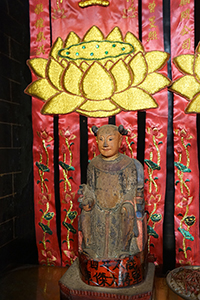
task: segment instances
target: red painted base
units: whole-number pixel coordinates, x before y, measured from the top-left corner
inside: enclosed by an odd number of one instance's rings
[[[80,275],[79,268],[79,260],[77,259],[72,266],[71,266],[60,280],[59,282],[60,290],[60,299],[63,300],[94,300],[92,299],[99,300],[115,299],[128,300],[133,300],[137,299],[144,300],[151,300],[153,295],[154,278],[155,268],[154,264],[150,263],[148,265],[148,269],[147,273],[146,278],[141,284],[135,285],[131,287],[119,288],[113,288],[94,286],[90,286],[83,282]]]

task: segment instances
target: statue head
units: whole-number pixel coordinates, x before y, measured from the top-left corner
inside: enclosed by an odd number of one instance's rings
[[[102,155],[103,159],[108,160],[114,160],[119,154],[119,149],[121,145],[122,140],[122,136],[123,134],[127,134],[126,131],[122,125],[118,127],[110,124],[111,125],[105,125],[99,128],[99,129],[95,126],[91,127],[94,133],[97,137],[98,146],[99,150]]]

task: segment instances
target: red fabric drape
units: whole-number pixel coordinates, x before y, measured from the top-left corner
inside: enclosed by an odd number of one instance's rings
[[[187,105],[187,101],[183,98],[174,94],[174,118],[173,122],[174,128],[174,150],[175,172],[175,228],[176,250],[176,265],[187,264],[200,264],[199,253],[199,178],[197,150],[196,115],[194,114],[185,114],[184,110]],[[185,54],[194,53],[194,0],[177,2],[171,0],[171,59],[181,54]],[[172,75],[174,81],[182,75],[172,63]]]
[[[54,187],[54,164],[53,160],[54,142],[53,121],[53,117],[43,116],[40,112],[43,103],[39,100],[34,98],[32,100],[32,117],[33,139],[33,152],[34,174],[34,192],[35,214],[36,241],[38,249],[38,259],[40,264],[59,266],[61,263],[60,252],[58,245],[55,204]],[[30,57],[41,57],[46,58],[48,55],[50,47],[50,34],[49,11],[49,0],[41,0],[40,2],[30,1],[30,30],[31,34]]]
[[[167,88],[154,96],[159,106],[156,110],[151,109],[146,112],[145,152],[145,162],[144,166],[145,182],[145,198],[147,206],[146,207],[149,213],[148,220],[148,250],[154,258],[156,264],[163,264],[163,229],[164,207],[166,184],[166,155],[167,137],[168,115],[168,107]],[[142,40],[146,51],[150,51],[155,50],[164,51],[163,24],[163,9],[162,0],[156,0],[151,3],[147,2],[142,3]],[[162,75],[167,75],[167,68],[166,65],[162,71]]]

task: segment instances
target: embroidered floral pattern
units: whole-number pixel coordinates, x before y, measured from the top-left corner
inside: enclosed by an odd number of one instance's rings
[[[73,225],[73,223],[78,214],[77,210],[73,210],[73,205],[75,197],[75,192],[72,191],[72,186],[71,181],[73,181],[73,172],[76,169],[72,165],[73,162],[72,147],[76,138],[75,134],[71,134],[69,127],[65,131],[65,129],[60,130],[60,136],[63,141],[64,139],[64,143],[61,147],[61,150],[63,157],[62,161],[59,161],[59,164],[62,169],[63,176],[60,180],[60,184],[63,184],[62,204],[66,204],[64,206],[63,212],[65,212],[65,216],[62,224],[67,231],[66,239],[62,240],[62,243],[67,243],[67,250],[63,250],[63,252],[67,258],[65,262],[67,264],[69,258],[71,263],[73,263],[73,261],[76,257],[73,250],[71,250],[71,242],[74,242],[74,237],[77,233],[76,229]],[[73,251],[73,256],[72,254]]]
[[[200,42],[195,50],[195,54],[190,54],[180,55],[174,58],[173,61],[178,70],[182,73],[183,73],[184,76],[180,77],[179,79],[175,80],[170,88],[170,90],[180,95],[190,102],[189,103],[185,109],[186,114],[187,113],[199,113],[200,111],[200,56]]]
[[[162,221],[163,218],[161,213],[157,212],[158,206],[161,199],[161,195],[159,189],[157,172],[161,169],[160,165],[161,159],[160,150],[159,146],[163,144],[162,137],[163,139],[164,135],[161,130],[158,126],[147,127],[147,132],[152,138],[152,143],[149,144],[148,150],[146,150],[149,154],[149,159],[145,159],[144,161],[147,167],[148,178],[145,179],[145,183],[147,186],[146,191],[147,189],[147,200],[146,202],[149,215],[147,223],[148,243],[148,252],[151,252],[150,248],[155,247],[154,244],[153,239],[158,239],[159,236],[155,229],[157,224]],[[154,258],[155,264],[157,264],[155,256]]]
[[[51,237],[53,233],[50,227],[50,224],[55,215],[53,211],[52,213],[50,209],[51,194],[49,194],[49,190],[48,186],[49,182],[48,178],[45,175],[50,172],[49,165],[49,157],[48,148],[51,147],[51,142],[53,139],[46,130],[42,130],[37,132],[38,136],[42,139],[42,146],[39,146],[38,150],[39,156],[39,160],[35,163],[38,169],[39,179],[37,180],[37,184],[40,185],[41,192],[39,195],[38,203],[45,208],[39,209],[42,214],[39,224],[43,232],[43,239],[38,243],[43,245],[41,252],[44,257],[45,258],[41,260],[41,264],[42,263],[49,266],[51,265],[55,265],[56,255],[53,255],[52,250],[48,245],[48,243],[51,243],[49,235]]]
[[[124,38],[120,30],[117,26],[105,37],[98,27],[92,26],[81,40],[74,32],[70,32],[65,42],[59,36],[51,48],[48,59],[38,58],[34,58],[28,61],[28,64],[38,79],[29,85],[25,92],[46,102],[42,109],[42,114],[67,114],[75,111],[83,115],[91,117],[106,117],[115,115],[121,111],[135,111],[143,109],[156,108],[158,105],[152,95],[153,95],[166,87],[172,82],[158,71],[167,63],[169,56],[166,52],[158,51],[145,52],[142,43],[129,31]]]
[[[175,183],[176,187],[180,192],[180,201],[177,205],[176,210],[179,223],[178,231],[182,236],[182,248],[179,248],[178,252],[183,252],[184,256],[184,260],[179,261],[181,264],[188,260],[188,254],[192,250],[190,246],[194,239],[193,235],[189,232],[192,225],[194,225],[196,218],[194,215],[189,215],[190,206],[193,200],[193,196],[191,194],[190,188],[189,183],[190,185],[190,179],[188,178],[188,174],[191,173],[190,164],[190,155],[189,150],[191,146],[190,140],[194,137],[184,128],[175,129],[175,134],[176,138],[180,141],[176,147],[177,156],[178,160],[174,162],[175,167],[176,171],[176,177],[177,179]]]

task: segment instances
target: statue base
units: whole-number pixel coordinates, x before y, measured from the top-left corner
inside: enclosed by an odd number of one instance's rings
[[[153,299],[153,291],[154,281],[155,267],[153,263],[148,263],[148,268],[145,280],[138,284],[131,287],[116,288],[112,288],[96,286],[92,286],[88,285],[81,280],[79,268],[79,259],[76,259],[74,263],[70,267],[60,280],[59,282],[60,290],[60,300],[78,300],[82,299],[86,300],[90,300],[94,299],[99,300],[115,299],[132,300],[138,299],[145,300],[149,300]]]

